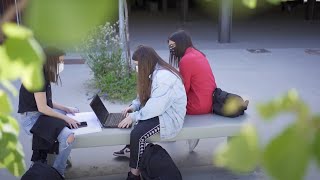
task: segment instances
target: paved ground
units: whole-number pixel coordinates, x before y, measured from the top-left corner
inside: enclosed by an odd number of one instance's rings
[[[320,82],[319,78],[320,56],[305,53],[305,48],[320,49],[320,22],[306,22],[302,20],[290,20],[289,14],[286,21],[270,18],[254,19],[246,22],[240,21],[234,23],[233,44],[217,44],[216,39],[216,26],[214,21],[210,22],[198,16],[192,21],[187,24],[194,38],[195,44],[208,56],[219,87],[246,96],[250,101],[248,112],[251,116],[250,121],[255,124],[258,130],[262,143],[266,143],[272,137],[285,127],[291,121],[290,116],[282,116],[275,121],[266,123],[257,116],[255,109],[256,103],[264,101],[279,95],[294,87],[301,93],[301,97],[309,104],[313,112],[319,112],[320,92],[319,94]],[[251,180],[267,179],[261,169],[245,175],[236,175],[226,170],[217,168],[212,165],[212,158],[216,147],[221,143],[226,142],[223,138],[201,140],[194,153],[188,154],[185,141],[162,144],[170,153],[182,172],[184,179],[188,180],[199,179],[211,179],[228,180],[232,179]],[[88,179],[95,180],[105,179],[116,180],[124,179],[128,168],[128,161],[124,159],[117,159],[112,156],[112,151],[119,150],[123,146],[114,146],[88,149],[77,149],[72,152],[72,157],[74,165],[67,173],[67,177],[80,180]],[[76,106],[82,111],[90,111],[89,100],[93,93],[88,93],[86,85],[91,77],[89,68],[85,65],[66,65],[65,70],[62,74],[62,87],[53,86],[53,96],[58,102]],[[166,59],[168,55],[166,41],[168,34],[176,29],[179,24],[174,25],[174,20],[160,20],[152,26],[145,22],[153,18],[141,15],[136,15],[137,18],[132,20],[131,30],[132,46],[142,43],[155,47],[160,55]],[[21,131],[20,138],[26,155],[25,159],[28,167],[31,154],[31,138]],[[313,163],[311,164],[305,179],[309,180],[320,179],[320,173]],[[112,111],[117,112],[128,104],[123,104],[106,102],[106,106]],[[272,53],[260,54],[252,54],[245,50],[249,48],[262,48],[268,49]],[[15,179],[4,170],[0,170],[0,179],[11,180]],[[17,108],[17,99],[14,99],[13,105]],[[17,88],[20,83],[16,83]]]

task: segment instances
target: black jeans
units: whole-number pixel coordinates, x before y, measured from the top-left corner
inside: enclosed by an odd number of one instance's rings
[[[155,117],[147,120],[142,120],[135,126],[130,135],[130,162],[129,166],[132,168],[138,169],[139,165],[139,161],[145,149],[146,145],[146,140],[153,135],[158,133],[160,132],[160,128],[159,117]]]

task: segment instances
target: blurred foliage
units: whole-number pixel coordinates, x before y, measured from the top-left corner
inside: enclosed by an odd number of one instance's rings
[[[255,168],[257,164],[259,158],[260,152],[258,144],[257,132],[253,126],[248,124],[243,127],[239,136],[233,137],[227,141],[233,141],[229,145],[225,144],[225,145],[219,147],[218,152],[219,156],[217,156],[215,161],[216,165],[221,166],[228,166],[231,170],[240,172],[244,172],[249,171]],[[244,161],[246,163],[240,163]]]
[[[263,1],[265,1],[271,4],[275,5],[279,4],[284,0],[242,0],[242,3],[247,7],[251,9],[252,9],[256,8],[258,3],[263,3]]]
[[[87,36],[88,31],[94,27],[103,24],[108,21],[110,22],[117,18],[117,14],[118,0],[95,0],[91,1],[85,0],[32,0],[28,5],[24,16],[26,24],[34,32],[35,36],[42,44],[61,47],[69,48],[80,42],[83,38]]]
[[[9,97],[6,92],[10,91],[13,95],[17,95],[17,91],[10,82],[20,78],[29,91],[38,89],[43,86],[42,67],[44,57],[42,49],[36,39],[43,45],[69,48],[80,42],[88,33],[91,28],[109,21],[113,22],[116,17],[118,1],[114,0],[97,0],[93,1],[83,0],[31,0],[24,14],[26,24],[30,29],[10,23],[0,24],[6,38],[4,44],[0,45],[0,83],[6,90],[0,88],[0,168],[7,168],[14,176],[21,176],[25,169],[24,156],[21,145],[18,140],[19,127],[17,121],[10,115],[12,108]],[[260,147],[256,131],[250,124],[244,127],[238,137],[233,138],[228,144],[220,149],[216,161],[219,166],[226,166],[236,171],[248,171],[261,163],[273,177],[280,180],[295,179],[302,179],[309,159],[316,159],[320,166],[320,116],[311,116],[307,107],[298,97],[297,92],[291,91],[285,96],[261,105],[258,109],[262,117],[270,119],[283,112],[292,112],[297,113],[297,121],[276,137],[265,147]],[[93,46],[84,51],[88,56],[87,60],[91,58],[93,64],[87,63],[94,70],[97,87],[108,84],[106,88],[100,87],[103,91],[115,93],[111,98],[128,99],[135,95],[135,72],[123,69],[121,58],[121,50],[117,49],[111,52],[108,48],[101,45],[101,49],[93,49]],[[243,6],[249,9],[255,9],[265,2],[272,4],[278,4],[280,0],[244,0],[235,2],[236,10]],[[207,0],[201,5],[211,12],[219,12],[212,9],[218,1],[214,0]],[[112,70],[109,74],[105,70],[105,65],[108,70]],[[103,40],[106,40],[104,34],[100,34]],[[102,55],[104,51],[110,54]],[[92,39],[93,43],[98,39]]]
[[[13,175],[18,176],[22,175],[24,173],[25,167],[24,159],[24,155],[21,144],[18,140],[19,128],[19,126],[16,120],[12,117],[5,113],[0,112],[0,147],[1,145],[0,154],[0,168],[7,168]],[[3,105],[1,102],[1,106]]]
[[[41,88],[43,83],[42,72],[42,65],[44,61],[44,55],[40,46],[34,38],[32,32],[24,27],[14,24],[8,23],[2,26],[3,31],[7,38],[2,46],[0,46],[0,55],[1,59],[0,74],[0,80],[14,80],[21,77],[24,84],[28,89],[33,90],[37,90]]]
[[[278,180],[302,180],[309,163],[312,159],[316,159],[320,168],[320,115],[312,116],[310,113],[308,106],[299,98],[298,93],[294,90],[290,90],[287,94],[282,97],[277,98],[269,102],[258,105],[258,111],[262,118],[267,119],[274,118],[282,113],[292,113],[296,114],[296,120],[288,127],[269,142],[266,146],[262,147],[258,142],[258,137],[256,131],[252,125],[245,125],[239,134],[235,137],[231,139],[229,143],[219,148],[215,161],[216,165],[229,168],[232,170],[239,172],[248,172],[252,170],[257,166],[260,165],[274,178]]]
[[[45,60],[44,54],[41,46],[35,39],[39,40],[43,46],[55,46],[61,48],[69,48],[75,46],[84,37],[85,37],[90,29],[95,26],[113,20],[116,14],[118,1],[114,0],[96,0],[93,2],[85,0],[71,0],[67,1],[61,0],[34,0],[30,1],[24,13],[25,21],[28,28],[10,23],[1,24],[2,31],[5,36],[5,41],[0,47],[0,83],[4,89],[0,89],[0,168],[6,168],[15,176],[21,176],[25,170],[24,156],[21,144],[18,140],[19,126],[16,120],[10,116],[12,109],[11,103],[7,91],[11,92],[15,96],[18,94],[16,89],[10,82],[19,79],[20,79],[26,88],[30,91],[39,90],[43,85],[43,64]],[[14,13],[4,12],[10,14]]]
[[[311,156],[311,140],[309,134],[301,129],[297,124],[293,124],[287,128],[279,135],[270,142],[265,148],[263,154],[262,164],[269,174],[277,179],[282,180],[299,180],[303,179],[309,160]]]
[[[257,0],[242,0],[242,3],[246,6],[251,9],[255,8],[257,5]]]
[[[272,8],[276,5],[280,4],[282,0],[234,0],[232,1],[233,7],[233,17],[231,17],[235,19],[248,18],[258,13],[261,13],[268,10],[268,9]],[[219,9],[220,5],[219,4],[223,0],[198,0],[194,2],[202,9],[202,12],[213,18],[218,18],[219,14]]]
[[[240,97],[228,96],[228,97],[225,101],[223,108],[223,114],[227,115],[225,116],[230,116],[234,114],[238,114],[238,112],[243,110],[243,108],[245,105],[243,99]]]
[[[95,88],[99,89],[101,94],[106,96],[109,100],[116,100],[125,101],[132,100],[136,95],[136,72],[126,66],[127,61],[123,58],[122,54],[122,50],[120,44],[120,39],[119,35],[117,31],[118,27],[118,22],[112,25],[109,23],[107,23],[103,26],[99,26],[91,31],[87,37],[83,40],[82,44],[78,49],[82,56],[86,61],[86,62],[91,69],[94,75]]]
[[[10,81],[13,81],[17,79],[21,79],[26,88],[31,91],[41,88],[43,85],[42,66],[44,62],[44,55],[40,46],[34,38],[32,32],[28,29],[22,26],[17,26],[16,24],[6,23],[1,27],[6,37],[3,45],[0,45],[0,81],[1,85],[14,95],[17,96],[17,91]],[[24,155],[21,144],[18,140],[19,130],[19,126],[16,120],[10,116],[12,109],[11,103],[6,91],[0,88],[0,164],[0,168],[7,168],[13,175],[18,176],[23,174],[25,170]]]

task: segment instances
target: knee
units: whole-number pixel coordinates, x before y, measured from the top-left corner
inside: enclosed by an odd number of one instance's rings
[[[138,131],[135,129],[134,128],[131,132],[130,137],[131,140],[139,140],[140,139],[140,135],[139,131]]]
[[[70,144],[74,142],[75,138],[74,134],[70,134],[67,139],[68,144]]]

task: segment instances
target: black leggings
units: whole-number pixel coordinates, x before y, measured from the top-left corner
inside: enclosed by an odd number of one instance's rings
[[[132,168],[138,169],[139,167],[139,161],[145,149],[146,145],[146,140],[153,135],[159,133],[160,131],[159,117],[155,117],[147,120],[142,120],[135,126],[130,135],[130,162],[129,166]]]

